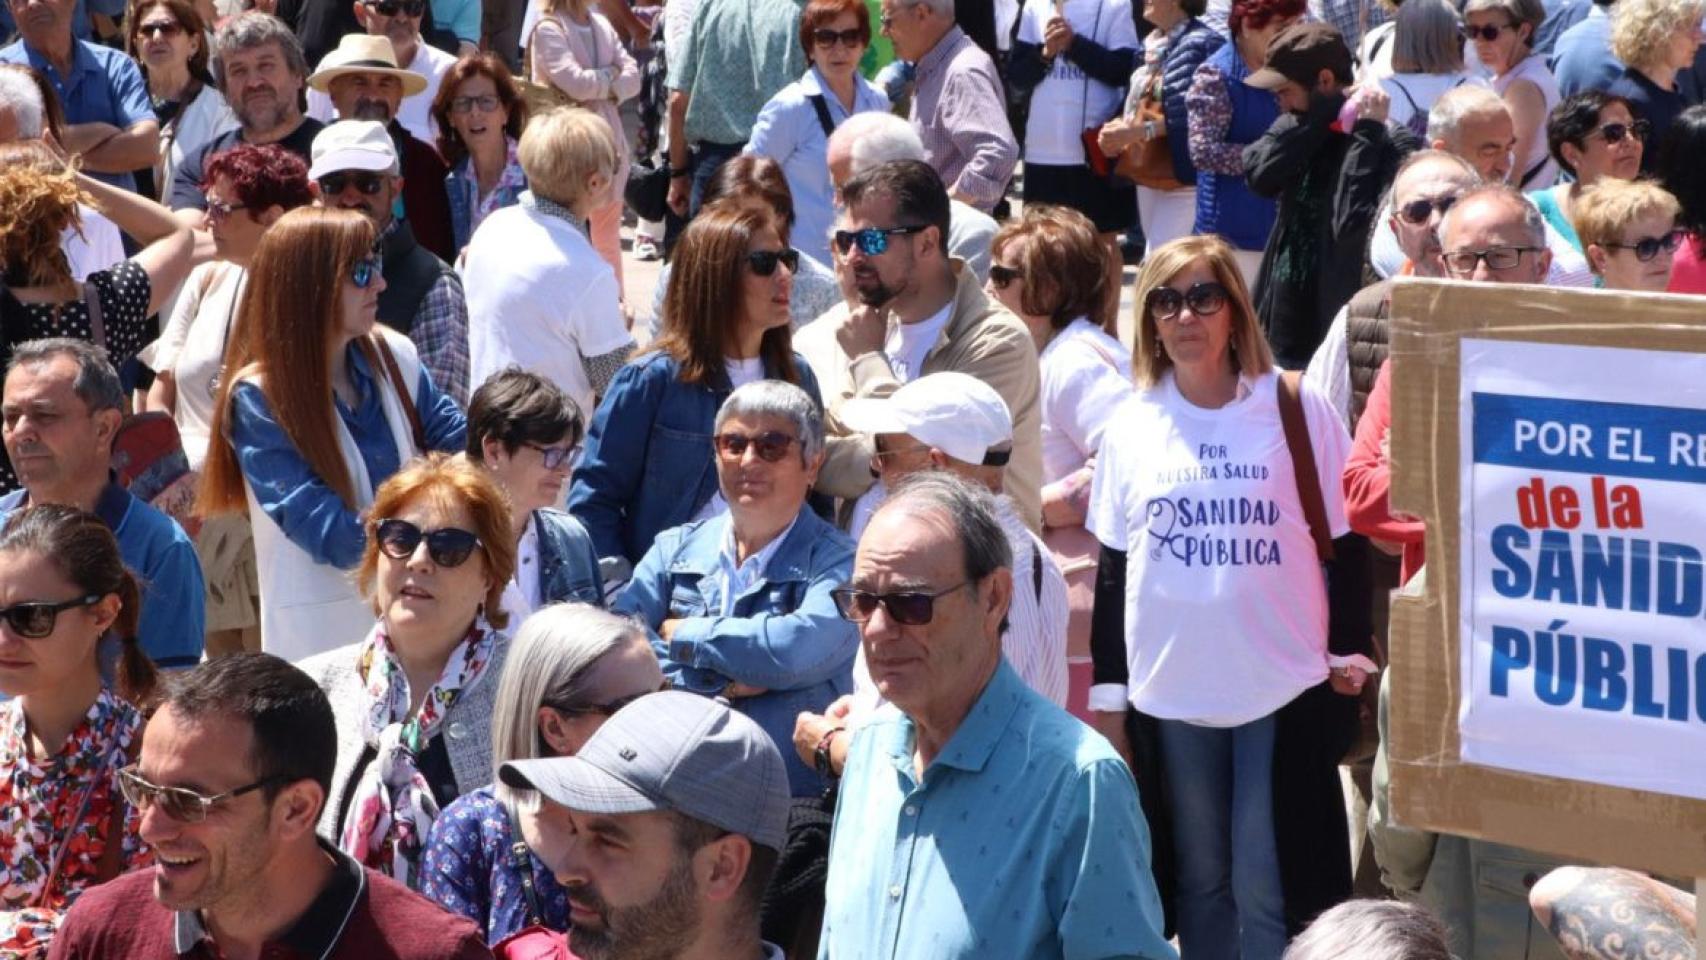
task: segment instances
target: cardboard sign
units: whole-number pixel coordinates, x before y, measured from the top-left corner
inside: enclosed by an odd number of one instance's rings
[[[1400,599],[1392,612],[1391,803],[1397,821],[1425,829],[1484,838],[1566,857],[1693,877],[1706,872],[1706,302],[1696,299],[1417,280],[1398,284],[1392,308],[1392,508],[1427,518],[1429,558],[1425,596]]]

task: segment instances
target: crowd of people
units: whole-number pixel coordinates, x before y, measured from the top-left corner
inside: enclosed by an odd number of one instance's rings
[[[1693,901],[1659,880],[1395,823],[1380,760],[1392,687],[1384,669],[1387,596],[1425,568],[1425,522],[1391,509],[1389,317],[1397,277],[1706,296],[1706,30],[1697,0],[444,0],[6,0],[0,77],[0,957],[1027,958],[1486,960],[1516,956],[1693,956]],[[664,258],[654,297],[632,265]]]

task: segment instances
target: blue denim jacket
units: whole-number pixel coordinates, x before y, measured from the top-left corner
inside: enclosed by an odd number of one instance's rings
[[[469,242],[478,224],[476,220],[476,208],[478,204],[478,190],[471,158],[465,158],[447,173],[445,182],[449,203],[454,249],[459,253]],[[516,155],[517,143],[508,140],[506,166],[493,190],[496,200],[494,210],[513,205],[519,202],[520,195],[527,190],[527,181]]]
[[[766,689],[766,694],[732,700],[732,707],[750,716],[773,738],[787,765],[791,791],[795,797],[817,796],[825,786],[817,774],[799,759],[791,743],[795,721],[801,711],[821,712],[838,697],[852,691],[852,668],[859,641],[856,625],[840,617],[830,593],[850,579],[855,543],[805,505],[757,582],[735,599],[732,616],[719,616],[721,584],[719,554],[733,520],[728,514],[663,532],[611,606],[614,611],[644,619],[665,674],[677,687],[716,696],[732,681]],[[683,618],[667,644],[654,631],[669,618]]]
[[[538,537],[540,596],[544,604],[563,602],[582,602],[603,606],[603,583],[592,541],[582,525],[570,515],[560,510],[545,508],[534,512],[532,519]]]
[[[724,371],[716,370],[715,383],[686,384],[679,377],[679,364],[665,353],[651,352],[627,364],[614,376],[592,421],[580,464],[575,470],[568,502],[570,512],[584,524],[600,557],[621,557],[636,565],[661,531],[688,522],[718,489],[711,440],[716,411],[732,391]],[[797,352],[794,357],[800,385],[822,408],[818,382]]]

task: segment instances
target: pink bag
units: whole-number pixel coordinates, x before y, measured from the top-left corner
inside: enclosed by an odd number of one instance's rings
[[[540,926],[529,926],[504,939],[492,947],[493,956],[498,960],[578,960],[569,948],[566,934]]]

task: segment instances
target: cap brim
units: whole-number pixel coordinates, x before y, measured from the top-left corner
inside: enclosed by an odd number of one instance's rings
[[[1289,82],[1289,78],[1275,70],[1265,67],[1257,70],[1246,77],[1244,82],[1249,86],[1264,90],[1273,91]]]
[[[591,763],[577,757],[553,757],[507,762],[500,767],[499,779],[511,788],[535,790],[553,802],[576,811],[606,814],[623,814],[665,810],[667,806]]]
[[[837,418],[851,431],[866,434],[908,434],[912,426],[902,414],[894,402],[886,398],[874,398],[868,397],[851,399],[843,403],[837,412]]]
[[[343,171],[390,172],[399,164],[395,157],[387,158],[371,150],[344,149],[330,152],[315,160],[311,166],[308,176],[310,180],[318,180],[327,175]]]
[[[341,66],[320,69],[309,76],[306,82],[310,88],[323,93],[329,93],[329,85],[331,81],[343,75],[355,73],[379,73],[397,76],[401,82],[405,98],[426,91],[428,84],[427,78],[410,70],[398,68],[367,66]]]

